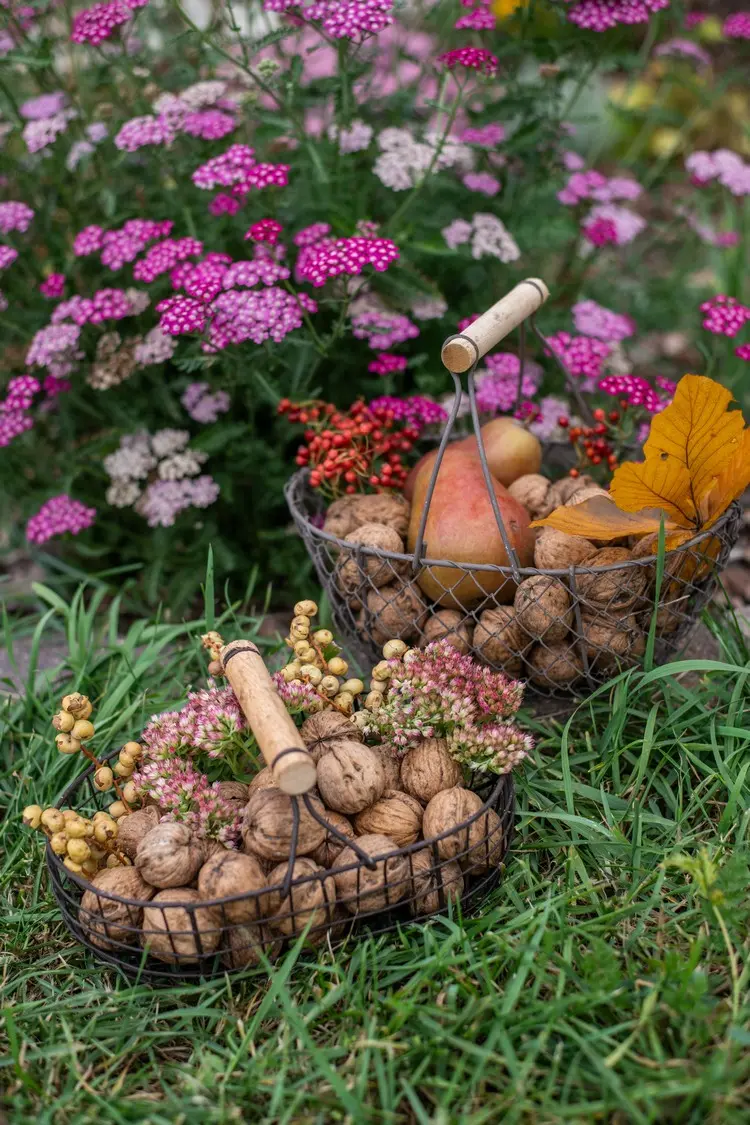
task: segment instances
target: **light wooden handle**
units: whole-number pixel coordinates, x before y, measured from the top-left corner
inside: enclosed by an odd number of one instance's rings
[[[543,280],[532,277],[521,282],[505,296],[465,329],[459,337],[451,338],[444,343],[441,354],[442,362],[448,370],[454,373],[463,373],[494,347],[524,320],[538,310],[549,297],[549,291]]]
[[[293,721],[276,691],[259,650],[252,642],[245,640],[234,640],[221,649],[220,659],[227,679],[232,687],[255,738],[279,788],[287,794],[296,795],[308,792],[316,783],[316,767]]]

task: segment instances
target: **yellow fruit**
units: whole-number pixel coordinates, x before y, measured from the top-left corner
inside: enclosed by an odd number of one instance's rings
[[[37,805],[31,805],[24,808],[22,815],[23,823],[28,827],[35,829],[39,828],[41,824],[43,810]]]
[[[81,741],[91,739],[94,735],[95,729],[92,723],[86,719],[79,719],[75,722],[71,732],[72,737]]]

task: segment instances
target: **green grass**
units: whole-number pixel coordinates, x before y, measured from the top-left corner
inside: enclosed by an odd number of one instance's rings
[[[537,751],[520,775],[517,830],[503,883],[470,918],[443,918],[379,938],[358,938],[334,953],[292,950],[272,970],[166,990],[132,984],[90,958],[66,933],[48,889],[40,839],[20,828],[17,813],[31,800],[52,801],[80,765],[56,753],[48,721],[60,691],[81,688],[94,698],[101,750],[137,734],[146,716],[177,701],[205,667],[196,639],[204,624],[119,623],[117,604],[106,607],[90,587],[69,604],[40,588],[41,614],[23,629],[37,640],[52,631],[65,633],[70,651],[54,692],[46,687],[8,701],[2,719],[2,793],[8,812],[2,831],[3,949],[0,1085],[9,1122],[66,1125],[79,1122],[219,1125],[234,1122],[495,1123],[745,1123],[750,1113],[750,970],[748,653],[730,619],[715,626],[722,648],[720,662],[689,662],[627,676],[579,708],[567,722],[528,719],[538,735]],[[255,634],[257,624],[240,609],[215,621],[227,635]]]

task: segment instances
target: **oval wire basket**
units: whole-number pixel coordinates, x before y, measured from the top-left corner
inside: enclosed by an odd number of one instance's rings
[[[532,693],[562,697],[583,694],[607,682],[618,670],[641,663],[653,614],[657,615],[654,659],[661,664],[677,653],[717,588],[718,576],[738,539],[742,513],[736,501],[712,527],[666,554],[658,604],[655,598],[657,555],[634,558],[599,567],[578,565],[556,570],[521,566],[497,503],[482,437],[474,376],[481,357],[515,326],[520,327],[518,397],[520,401],[526,350],[526,316],[537,340],[546,345],[526,298],[516,296],[524,285],[532,286],[544,301],[547,287],[528,279],[465,331],[445,341],[443,356],[456,344],[473,357],[458,371],[468,371],[467,392],[484,480],[509,566],[432,558],[424,538],[429,510],[441,464],[460,410],[463,388],[457,370],[450,370],[454,385],[454,404],[439,443],[413,552],[402,553],[351,543],[323,530],[325,505],[322,497],[309,486],[309,469],[301,469],[286,483],[285,494],[288,508],[328,599],[333,621],[348,651],[356,655],[364,669],[379,661],[383,644],[394,637],[421,647],[439,635],[457,636],[462,650],[505,674],[528,679]],[[532,602],[547,627],[540,637],[507,627],[507,608],[519,583],[534,576],[562,581],[570,601],[562,617],[552,618],[536,597]],[[563,363],[546,347],[565,379],[583,417],[592,420],[590,408]],[[427,597],[419,580],[425,577],[441,592],[438,598]]]
[[[428,841],[423,840],[375,858],[384,860],[384,880],[376,890],[386,905],[366,901],[372,890],[362,885],[365,864],[356,863],[276,884],[257,891],[220,899],[156,904],[103,891],[66,867],[47,841],[46,860],[54,894],[65,923],[71,934],[99,959],[121,969],[125,974],[156,982],[204,978],[242,970],[276,958],[285,942],[292,942],[304,934],[309,945],[340,945],[357,924],[375,935],[450,910],[453,897],[460,897],[462,908],[474,903],[498,883],[513,832],[515,799],[513,778],[509,774],[476,789],[483,799],[482,808],[458,826]],[[94,764],[67,786],[58,807],[69,806],[90,817],[103,805],[107,796],[93,787]],[[355,883],[347,896],[334,891],[330,876],[351,872]],[[452,859],[441,858],[440,842],[455,836]],[[431,863],[425,871],[415,867],[415,856],[427,852]],[[470,833],[485,818],[481,837],[472,841]],[[159,942],[158,956],[148,951],[149,940]],[[269,920],[268,907],[286,906]],[[144,929],[144,908],[150,910],[151,924]],[[310,907],[310,888],[320,885],[314,892],[316,906]],[[81,900],[86,892],[92,896],[84,907]],[[296,857],[293,852],[289,859],[289,872]],[[498,815],[491,822],[488,811]]]

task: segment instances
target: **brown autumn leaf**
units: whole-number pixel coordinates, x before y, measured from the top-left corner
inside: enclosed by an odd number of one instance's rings
[[[531,527],[549,526],[559,531],[601,541],[606,541],[626,535],[640,535],[659,530],[661,514],[658,510],[646,509],[635,513],[622,511],[613,501],[605,497],[598,496],[577,505],[559,507],[545,518],[532,522]],[[665,517],[665,530],[674,530],[682,525],[673,520]]]

